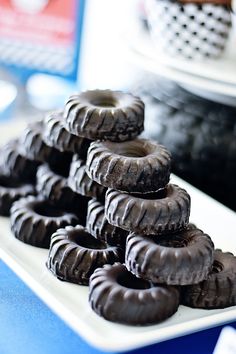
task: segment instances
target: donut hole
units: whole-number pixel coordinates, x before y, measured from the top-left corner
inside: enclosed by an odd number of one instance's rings
[[[115,108],[117,106],[117,102],[116,99],[110,96],[100,96],[102,97],[97,97],[91,100],[92,105],[103,108]]]
[[[52,171],[53,172],[58,175],[62,177],[67,178],[69,177],[69,167],[67,165],[63,164],[57,164],[55,165],[50,167]]]
[[[180,248],[187,247],[189,243],[188,240],[178,235],[171,234],[173,235],[166,235],[162,237],[162,236],[159,237],[154,240],[155,243],[161,246],[171,248]]]
[[[51,205],[47,203],[43,202],[39,204],[38,204],[33,207],[34,212],[42,216],[47,217],[60,217],[64,215],[64,213],[62,210],[58,209]]]
[[[222,272],[224,267],[223,267],[222,263],[221,263],[218,261],[214,260],[211,271],[211,274],[214,274]]]
[[[11,178],[4,176],[0,176],[0,185],[1,187],[10,188],[18,188],[22,186],[22,183]]]
[[[141,199],[150,200],[154,200],[166,198],[167,194],[167,192],[166,188],[162,188],[155,192],[147,193],[131,193],[132,196]]]
[[[88,249],[98,250],[101,249],[106,249],[107,247],[105,243],[97,239],[89,233],[84,230],[74,230],[70,233],[69,238],[70,240],[74,242],[79,246]]]
[[[50,167],[51,171],[60,176],[66,178],[70,177],[69,176],[70,167],[72,159],[72,154],[68,153],[63,153],[61,159],[54,161],[50,163]]]
[[[132,145],[134,146],[131,145],[127,146],[120,146],[118,147],[118,151],[116,151],[117,154],[121,156],[128,157],[140,158],[144,157],[148,155],[148,153],[142,146]]]
[[[122,286],[127,288],[141,290],[147,289],[151,288],[151,284],[147,281],[136,277],[131,273],[127,271],[119,275],[117,279],[117,283]]]

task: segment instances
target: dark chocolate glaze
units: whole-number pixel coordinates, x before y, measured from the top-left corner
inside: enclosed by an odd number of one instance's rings
[[[122,191],[143,193],[155,191],[166,186],[169,181],[171,159],[170,154],[165,147],[153,141],[145,139],[136,139],[132,141],[120,143],[96,141],[91,144],[88,152],[87,163],[87,172],[90,178],[104,186],[111,188],[117,189]]]
[[[37,176],[36,180],[37,180],[36,186],[38,193],[42,195],[44,198],[48,199],[54,203],[54,204],[67,210],[69,209],[73,210],[79,209],[79,204],[82,208],[86,207],[87,203],[83,203],[84,197],[72,191],[72,190],[68,185],[68,179],[63,174],[63,166],[61,166],[61,171],[56,171],[48,165],[44,164],[46,165],[41,165],[38,169]],[[69,168],[68,171],[69,174]]]
[[[124,93],[120,91],[102,90],[94,90],[83,92],[71,96],[65,106],[64,112],[65,124],[66,129],[73,134],[85,137],[92,140],[102,139],[114,141],[123,141],[132,140],[142,132],[144,128],[144,104],[139,98],[127,93]]]
[[[106,242],[111,245],[118,245],[125,249],[126,239],[129,232],[122,229],[109,224],[105,216],[105,210],[104,203],[95,199],[91,199],[88,204],[88,211],[87,216],[86,227],[91,234],[98,239]]]
[[[16,238],[25,243],[38,247],[49,248],[51,236],[58,229],[65,226],[77,224],[79,221],[76,215],[65,211],[55,206],[48,201],[41,199],[43,198],[29,196],[29,197],[20,199],[14,203],[11,209],[11,214],[10,218],[12,231]]]
[[[20,142],[23,154],[29,159],[40,162],[47,162],[51,160],[57,160],[60,154],[58,150],[47,145],[45,143],[42,138],[42,134],[44,127],[43,121],[35,121],[37,122],[30,123],[25,129],[22,134],[20,138]]]
[[[165,235],[145,237],[136,233],[132,233],[128,236],[126,246],[126,265],[129,270],[137,276],[151,281],[155,283],[163,283],[173,285],[180,285],[195,284],[207,278],[213,263],[213,257],[214,245],[210,237],[197,228],[187,228],[178,232]]]
[[[165,232],[173,231],[181,229],[188,224],[190,212],[190,197],[186,191],[178,186],[173,184],[169,184],[164,188],[154,193],[140,194],[129,194],[120,192],[113,189],[107,189],[105,201],[105,214],[109,223],[122,229],[147,235],[152,234],[159,234]]]
[[[82,160],[86,158],[88,148],[91,142],[91,140],[71,134],[65,129],[64,124],[63,111],[54,111],[46,116],[44,120],[43,140],[47,143],[46,144],[57,149],[62,152],[66,151],[79,154],[79,156]]]
[[[99,198],[104,196],[106,191],[106,188],[90,178],[87,173],[86,166],[85,162],[79,158],[77,154],[73,156],[73,161],[72,161],[69,175],[68,182],[69,187],[75,192],[80,194],[84,196],[95,198]]]
[[[182,288],[182,298],[181,300],[182,304],[195,308],[212,309],[223,308],[236,305],[236,257],[231,253],[227,252],[223,252],[220,250],[215,250],[214,255],[214,260],[212,268],[206,280],[194,285],[186,286]]]
[[[104,265],[105,264],[112,264],[115,262],[123,260],[124,254],[121,248],[113,246],[108,246],[103,242],[93,237],[84,227],[78,225],[74,227],[70,226],[57,230],[52,236],[47,265],[51,272],[60,279],[66,281],[84,285],[88,285],[89,279],[95,269]]]
[[[92,308],[97,314],[111,321],[131,325],[145,325],[154,324],[164,320],[172,315],[177,311],[179,303],[179,291],[175,287],[164,285],[153,286],[150,282],[137,278],[126,270],[125,265],[117,263],[112,266],[108,265],[96,270],[90,279],[89,294],[89,301]]]
[[[0,215],[5,216],[9,216],[10,212],[10,209],[13,203],[17,200],[23,197],[25,197],[29,195],[34,195],[36,194],[35,187],[31,184],[26,184],[12,177],[7,176],[0,174]]]
[[[29,159],[23,155],[22,147],[18,140],[14,139],[15,140],[10,140],[7,144],[2,147],[0,151],[1,169],[3,171],[4,175],[8,175],[19,180],[23,182],[27,182],[34,183],[35,181],[36,174],[39,163],[35,161]]]

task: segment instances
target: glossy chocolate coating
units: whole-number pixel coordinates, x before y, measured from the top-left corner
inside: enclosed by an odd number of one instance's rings
[[[14,203],[11,209],[11,214],[10,218],[12,231],[16,238],[25,243],[38,247],[49,248],[51,236],[55,231],[61,227],[64,227],[68,225],[76,225],[79,221],[76,215],[65,211],[55,206],[51,203],[39,197],[35,197],[29,196],[29,197],[20,199]]]
[[[175,287],[163,285],[153,286],[150,282],[137,278],[126,270],[125,265],[118,263],[111,266],[107,265],[102,268],[96,270],[90,279],[89,296],[89,301],[92,308],[97,314],[108,320],[125,324],[134,325],[147,325],[157,323],[164,320],[172,315],[177,311],[179,303],[179,291]]]
[[[114,247],[108,246],[103,242],[93,237],[84,227],[78,225],[74,227],[69,226],[63,229],[59,229],[53,234],[50,247],[47,265],[51,272],[60,279],[66,281],[84,285],[88,285],[89,279],[95,269],[104,265],[105,264],[112,264],[115,262],[123,260],[124,254],[122,250],[118,247]]]
[[[83,203],[84,197],[72,191],[72,190],[68,185],[68,180],[67,175],[69,172],[69,168],[62,168],[65,166],[63,165],[58,168],[53,168],[46,164],[42,165],[38,168],[37,176],[36,180],[37,180],[36,186],[38,193],[42,195],[44,198],[48,199],[56,205],[68,210],[68,209],[73,210],[79,209],[79,205],[82,208],[86,207],[87,203]]]
[[[90,91],[82,92],[71,96],[67,102],[64,109],[65,126],[67,130],[73,134],[93,140],[102,139],[114,141],[123,141],[132,140],[142,132],[144,128],[144,104],[139,98],[127,93],[124,93],[120,91],[102,90],[92,90]]]
[[[17,139],[13,139],[15,140],[10,140],[7,144],[1,147],[0,154],[0,158],[1,168],[4,174],[25,182],[34,182],[37,170],[39,163],[31,160],[24,156],[24,152],[22,151],[22,147],[20,143]]]
[[[63,111],[56,111],[47,115],[44,120],[44,125],[43,138],[46,143],[50,146],[56,148],[62,152],[66,151],[79,154],[79,157],[82,159],[86,158],[88,148],[91,142],[91,140],[71,134],[65,129],[64,124]]]
[[[86,227],[91,234],[98,239],[104,241],[110,245],[118,245],[125,249],[126,239],[128,235],[128,231],[126,231],[113,225],[109,224],[105,216],[105,210],[104,203],[95,199],[91,199],[88,204],[88,211],[87,216]]]
[[[106,188],[90,178],[87,173],[86,165],[84,161],[79,158],[79,154],[78,156],[77,154],[73,156],[73,160],[71,164],[68,181],[68,186],[75,192],[88,197],[97,198],[104,197],[106,190]]]
[[[5,216],[9,216],[10,212],[10,209],[13,203],[17,200],[23,197],[25,197],[29,195],[34,195],[36,194],[35,187],[31,184],[26,184],[12,177],[7,176],[0,174],[0,215]]]
[[[32,123],[31,123],[26,127],[21,136],[19,141],[21,145],[22,151],[23,153],[28,159],[40,162],[56,161],[59,158],[60,154],[58,150],[45,144],[43,140],[42,135],[44,129],[44,125],[43,121],[37,121]]]
[[[146,279],[155,283],[163,283],[173,285],[180,285],[195,284],[207,278],[213,263],[213,257],[214,245],[210,237],[197,228],[188,228],[171,234],[149,237],[145,237],[139,234],[132,233],[128,236],[126,246],[126,265],[129,270],[137,276]]]
[[[182,303],[187,306],[195,308],[212,309],[223,308],[236,305],[236,257],[231,253],[227,252],[223,252],[220,250],[215,250],[214,255],[214,260],[212,268],[206,280],[194,285],[186,286],[182,288]]]
[[[153,141],[145,139],[136,139],[132,141],[119,143],[99,141],[92,142],[88,151],[87,163],[87,172],[90,178],[94,180],[103,186],[123,191],[145,193],[155,191],[166,186],[169,181],[171,157],[167,149],[163,146]]]
[[[105,214],[109,223],[128,231],[134,231],[138,233],[147,235],[152,234],[159,234],[165,232],[173,231],[181,229],[188,224],[190,212],[190,197],[186,191],[178,186],[173,184],[169,184],[164,188],[154,193],[140,194],[135,193],[131,194],[119,192],[113,189],[107,189],[105,201]]]

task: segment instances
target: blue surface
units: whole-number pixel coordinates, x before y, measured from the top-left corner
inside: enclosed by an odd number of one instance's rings
[[[55,315],[1,260],[0,263],[0,354],[73,354],[77,353],[90,354],[98,354],[102,352],[91,347],[86,343]],[[177,352],[183,354],[212,354],[216,342],[222,327],[218,327],[213,329],[186,336],[140,349],[130,352],[134,354],[172,354]],[[236,329],[236,322],[232,324]]]

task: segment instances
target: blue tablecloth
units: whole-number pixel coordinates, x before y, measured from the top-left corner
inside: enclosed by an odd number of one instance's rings
[[[73,354],[77,353],[90,354],[98,354],[102,352],[90,346],[85,342],[75,333],[46,306],[2,261],[0,261],[0,354]],[[161,343],[133,351],[134,354],[172,354],[177,352],[183,354],[212,354],[216,342],[222,327],[215,328]],[[232,324],[236,329],[236,322]]]

